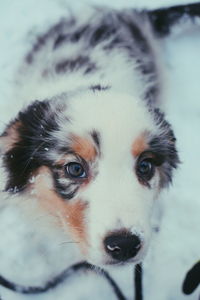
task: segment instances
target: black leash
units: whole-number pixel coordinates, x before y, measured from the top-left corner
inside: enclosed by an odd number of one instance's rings
[[[126,300],[126,298],[117,284],[109,274],[109,273],[102,269],[98,267],[92,265],[85,262],[80,262],[68,268],[52,279],[48,281],[42,286],[28,286],[28,287],[18,284],[12,282],[6,279],[2,276],[0,276],[0,285],[13,291],[17,293],[26,294],[37,294],[46,292],[60,284],[75,274],[76,272],[81,270],[93,272],[101,276],[107,280],[112,288],[112,289],[118,300]],[[143,300],[142,293],[142,265],[136,265],[134,273],[135,275],[134,279],[135,291],[135,296],[134,300]]]
[[[142,264],[139,264],[135,266],[134,273],[134,278],[135,294],[135,300],[143,300],[142,285]]]
[[[52,279],[48,281],[42,286],[28,286],[28,287],[14,283],[6,279],[2,276],[0,276],[0,285],[1,285],[17,293],[26,294],[37,294],[46,292],[60,284],[72,276],[77,272],[82,270],[87,271],[93,272],[104,278],[108,281],[114,292],[118,300],[126,300],[126,299],[118,285],[106,271],[98,267],[92,265],[85,262],[81,262],[71,266]]]

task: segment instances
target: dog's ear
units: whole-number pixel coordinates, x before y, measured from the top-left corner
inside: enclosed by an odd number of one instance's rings
[[[23,111],[19,113],[17,117],[12,121],[8,125],[0,137],[0,149],[1,153],[6,153],[8,152],[22,141],[25,137],[26,133],[32,134],[29,137],[31,140],[31,137],[38,136],[42,137],[45,132],[53,131],[51,130],[55,127],[55,123],[53,123],[53,112],[49,101],[45,101],[41,102],[37,100],[34,102]],[[28,135],[26,137],[28,138]]]
[[[165,118],[165,115],[157,108],[153,111],[156,124],[158,126],[159,130],[159,134],[156,135],[152,137],[149,143],[151,151],[155,153],[159,156],[162,163],[158,168],[160,176],[160,187],[164,187],[168,185],[168,184],[172,182],[172,178],[173,170],[177,167],[180,162],[178,154],[176,147],[176,139],[174,133],[170,124]]]
[[[36,101],[22,112],[20,112],[16,119],[9,124],[0,138],[0,145],[1,153],[3,156],[3,163],[8,173],[8,180],[6,190],[12,191],[18,189],[23,189],[26,185],[28,179],[35,170],[42,165],[46,164],[47,153],[46,149],[56,143],[52,137],[52,133],[58,130],[57,114],[56,107],[54,112],[52,102],[47,100],[45,101]]]

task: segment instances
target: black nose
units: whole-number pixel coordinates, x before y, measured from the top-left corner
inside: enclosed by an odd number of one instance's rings
[[[105,248],[107,253],[113,258],[119,261],[125,261],[131,258],[135,257],[141,247],[141,242],[139,238],[135,235],[129,234],[125,233],[116,233],[109,236],[105,238],[104,243]]]

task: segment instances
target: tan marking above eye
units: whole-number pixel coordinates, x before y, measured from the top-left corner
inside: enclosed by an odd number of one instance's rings
[[[66,164],[67,160],[67,157],[69,156],[66,155],[61,158],[57,160],[56,161],[54,165],[57,166],[62,167]]]
[[[34,182],[30,185],[29,189],[30,193],[36,197],[39,201],[39,206],[43,209],[49,214],[55,217],[58,225],[70,232],[74,242],[79,242],[84,253],[86,250],[87,242],[87,238],[85,222],[85,216],[87,208],[87,203],[79,199],[68,200],[66,201],[61,198],[55,191],[53,187],[53,183],[52,176],[50,170],[46,167],[41,167],[36,173]]]
[[[1,136],[0,139],[0,146],[3,151],[3,152],[7,152],[7,151],[11,150],[15,143],[19,141],[19,134],[18,130],[22,125],[20,121],[16,121],[6,130],[5,135]]]
[[[73,151],[81,157],[85,159],[87,161],[93,161],[95,158],[97,154],[96,148],[95,147],[91,141],[89,139],[73,135],[72,138],[72,145],[71,147]]]
[[[146,133],[143,133],[137,137],[134,141],[132,145],[131,152],[134,157],[138,157],[141,153],[148,149],[147,139],[146,135],[147,137]]]

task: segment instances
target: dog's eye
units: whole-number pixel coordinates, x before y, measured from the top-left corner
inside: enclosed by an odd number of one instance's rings
[[[73,178],[85,178],[87,177],[86,174],[84,167],[79,163],[75,162],[71,162],[66,165],[65,164],[65,169],[66,175],[67,175]]]
[[[149,180],[152,178],[155,172],[155,167],[152,160],[148,159],[146,159],[139,161],[139,162],[137,166],[137,172],[140,177],[148,181]]]

